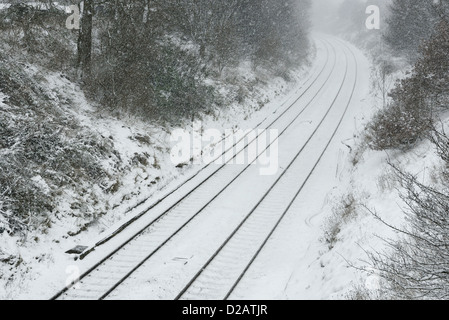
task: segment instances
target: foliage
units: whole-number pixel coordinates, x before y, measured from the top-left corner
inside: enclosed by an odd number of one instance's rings
[[[307,38],[308,22],[306,15],[310,2],[306,0],[279,2],[265,0],[223,1],[181,1],[177,0],[161,1],[104,1],[101,12],[96,13],[94,28],[94,53],[92,63],[93,74],[86,87],[93,97],[99,97],[100,101],[114,110],[130,112],[147,119],[162,119],[170,121],[193,117],[200,112],[213,108],[219,102],[213,88],[205,84],[205,80],[222,72],[224,68],[234,67],[246,58],[253,61],[254,67],[263,65],[286,77],[291,67],[302,63],[307,55],[309,46]]]
[[[28,74],[25,67],[21,67],[11,60],[0,62],[0,91],[6,96],[0,108],[0,229],[11,234],[24,234],[31,230],[45,231],[51,224],[59,200],[65,190],[83,189],[84,184],[99,185],[110,179],[100,163],[106,159],[118,161],[114,154],[113,146],[105,139],[84,129],[77,121],[65,113],[54,99],[50,98],[45,89]]]
[[[446,249],[449,244],[449,224],[448,220],[449,204],[448,188],[440,189],[433,186],[424,185],[414,176],[392,165],[396,176],[400,182],[405,191],[401,196],[407,206],[405,213],[408,226],[402,229],[383,222],[402,235],[397,241],[386,240],[389,249],[382,252],[375,252],[370,254],[371,261],[374,268],[379,271],[379,275],[385,280],[383,290],[388,298],[399,299],[447,299],[449,295],[449,255]],[[447,147],[449,140],[446,136],[438,132],[439,138],[444,140],[444,152],[449,151]],[[377,213],[374,213],[377,218],[382,220]]]
[[[68,15],[51,1],[42,0],[27,4],[12,0],[9,9],[0,10],[0,91],[3,101],[0,105],[0,232],[25,235],[27,230],[46,229],[58,215],[58,202],[66,192],[82,199],[82,205],[88,206],[91,199],[94,203],[97,190],[111,184],[103,162],[119,166],[120,160],[111,141],[84,127],[61,104],[70,97],[59,97],[49,89],[43,76],[32,70],[55,71],[79,84],[90,99],[99,103],[99,112],[107,110],[120,115],[138,116],[149,121],[167,121],[174,123],[193,118],[218,106],[223,106],[222,98],[211,84],[221,81],[223,70],[237,67],[241,62],[252,62],[255,68],[261,66],[287,78],[291,66],[296,66],[304,62],[309,50],[307,11],[310,5],[310,0],[289,0],[284,2],[245,0],[241,1],[171,0],[86,0],[82,19],[82,30],[68,30],[65,26]],[[74,208],[73,215],[82,210],[83,221],[93,218],[81,208]],[[72,4],[70,0],[58,4]],[[240,102],[246,98],[242,93]]]
[[[17,60],[24,60],[29,63],[35,63],[55,71],[70,71],[74,64],[74,59],[76,36],[73,32],[65,28],[66,13],[53,7],[47,8],[34,7],[23,3],[12,4],[8,9],[0,10],[0,40],[2,44],[1,51],[10,55],[15,55]]]
[[[357,209],[358,203],[355,197],[352,193],[349,193],[341,198],[341,199],[333,209],[332,211],[332,215],[327,218],[323,227],[324,235],[323,239],[327,244],[330,250],[333,248],[338,240],[338,235],[340,234],[342,227],[357,216]]]
[[[425,136],[429,132],[436,117],[440,111],[446,109],[448,105],[449,73],[449,57],[447,53],[449,49],[449,25],[445,20],[438,25],[436,33],[421,50],[421,56],[417,61],[410,76],[398,82],[390,94],[392,101],[386,108],[379,111],[367,126],[366,131],[367,141],[370,147],[375,150],[381,150],[407,147]]]
[[[384,37],[385,42],[398,54],[407,56],[411,61],[415,61],[419,57],[418,50],[422,43],[428,40],[433,33],[434,28],[438,23],[440,19],[440,11],[433,1],[407,0],[392,0],[389,10],[389,16],[387,20],[387,28]]]

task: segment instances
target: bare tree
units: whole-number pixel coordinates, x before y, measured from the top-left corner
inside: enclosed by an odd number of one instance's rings
[[[394,170],[396,177],[405,191],[401,196],[406,206],[405,212],[406,218],[406,227],[397,227],[385,222],[377,213],[372,212],[378,219],[401,235],[399,240],[385,240],[388,245],[388,249],[381,252],[369,253],[374,268],[378,270],[380,275],[385,281],[386,288],[382,291],[387,292],[388,298],[401,299],[449,299],[449,196],[446,190],[442,190],[421,183],[416,176],[405,172],[396,166],[390,163]],[[435,132],[434,140],[438,143],[437,148],[445,152],[449,152],[449,140],[445,134]]]
[[[94,7],[93,0],[86,0],[82,2],[83,8],[81,21],[78,42],[78,52],[77,65],[81,72],[81,77],[84,79],[89,79],[91,74],[92,54],[92,39],[93,25]]]

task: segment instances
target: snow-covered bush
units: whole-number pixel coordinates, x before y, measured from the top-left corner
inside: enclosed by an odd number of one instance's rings
[[[338,240],[338,236],[341,231],[342,227],[357,216],[357,207],[358,203],[355,197],[351,192],[341,198],[332,210],[332,214],[327,218],[323,226],[324,235],[323,239],[328,245],[329,249],[333,248]]]
[[[444,18],[433,31],[434,34],[422,47],[418,58],[410,75],[396,84],[396,88],[389,93],[392,100],[387,107],[379,112],[367,126],[367,143],[372,149],[379,150],[404,148],[423,138],[429,138],[445,166],[430,175],[432,183],[422,183],[420,179],[390,163],[392,179],[400,185],[401,197],[405,205],[404,212],[406,219],[406,226],[394,226],[383,220],[375,211],[371,213],[400,235],[399,239],[386,241],[387,249],[373,252],[369,254],[373,267],[382,278],[382,289],[377,292],[356,292],[355,298],[394,299],[447,299],[449,295],[449,255],[447,249],[449,245],[449,181],[448,177],[449,159],[449,137],[440,129],[435,129],[437,119],[448,106],[449,96],[449,23]],[[440,176],[435,179],[435,173]]]
[[[419,57],[418,52],[419,46],[431,36],[435,25],[439,22],[438,7],[435,5],[436,1],[408,0],[392,0],[389,9],[390,12],[387,21],[388,26],[384,35],[385,42],[398,54],[406,56],[410,61],[414,61]]]
[[[102,164],[106,159],[117,162],[112,143],[106,139],[84,128],[72,117],[58,106],[60,102],[50,97],[50,92],[31,76],[27,67],[10,60],[0,62],[0,92],[5,96],[0,104],[0,209],[2,228],[11,234],[24,234],[29,230],[45,231],[50,225],[60,200],[70,189],[80,196],[85,188],[86,199],[95,197],[92,186],[107,182],[109,178]],[[81,218],[88,222],[91,217],[87,213]]]
[[[393,90],[389,94],[392,100],[386,107],[378,112],[366,127],[367,144],[374,150],[383,150],[408,147],[416,141],[425,137],[433,127],[433,123],[441,111],[447,109],[449,96],[449,23],[443,20],[438,26],[437,31],[421,50],[421,56],[416,63],[410,76],[398,82]]]
[[[431,128],[432,120],[429,113],[425,110],[425,106],[421,109],[409,109],[408,106],[401,103],[393,103],[376,113],[366,127],[365,136],[366,142],[371,149],[376,150],[383,150],[400,148],[401,149],[407,148],[411,146],[418,140],[424,137],[427,132]]]
[[[447,299],[449,295],[449,253],[447,249],[449,245],[449,189],[421,184],[416,177],[399,169],[394,167],[396,175],[405,190],[402,197],[407,206],[406,212],[407,226],[402,229],[395,226],[389,226],[403,235],[399,240],[392,241],[386,240],[388,248],[382,252],[371,253],[370,257],[374,268],[379,271],[379,275],[384,279],[382,291],[386,298],[401,299]]]
[[[388,221],[383,220],[377,212],[367,208],[376,217],[400,236],[394,240],[385,240],[387,245],[386,249],[369,253],[372,267],[382,279],[382,285],[380,291],[355,290],[352,294],[353,298],[368,299],[447,299],[449,294],[449,237],[449,138],[443,129],[433,129],[428,136],[442,161],[442,168],[435,168],[438,179],[432,178],[426,183],[421,182],[422,178],[411,174],[391,163],[389,172],[390,178],[397,182],[401,198],[405,204],[404,210],[406,225],[402,226],[391,225]]]
[[[129,31],[120,30],[112,39],[104,39],[110,43],[117,45],[105,54],[94,58],[94,75],[90,86],[85,89],[98,98],[103,105],[108,106],[110,110],[120,113],[126,113],[136,115],[147,120],[163,120],[172,122],[182,119],[189,118],[212,107],[216,93],[213,87],[204,83],[205,74],[201,71],[202,65],[196,55],[172,43],[163,44],[147,43],[140,36],[128,37]],[[108,28],[107,33],[113,32]]]
[[[52,6],[48,8],[37,6],[32,6],[25,3],[12,4],[8,9],[0,10],[0,51],[6,53],[10,56],[14,55],[16,59],[40,65],[55,71],[67,71],[73,68],[76,48],[76,33],[64,27],[67,16],[65,12]]]
[[[213,85],[225,82],[223,78],[224,69],[236,68],[242,62],[250,62],[254,69],[261,67],[287,79],[292,68],[304,63],[309,53],[308,29],[309,23],[307,16],[310,0],[290,0],[280,3],[268,0],[250,0],[229,2],[225,0],[209,1],[203,0],[173,1],[126,1],[117,2],[105,1],[101,10],[97,10],[88,26],[91,30],[92,40],[86,45],[93,48],[88,75],[83,76],[84,87],[90,96],[115,112],[136,115],[151,121],[165,120],[172,122],[178,122],[224,106],[225,97],[216,91]]]

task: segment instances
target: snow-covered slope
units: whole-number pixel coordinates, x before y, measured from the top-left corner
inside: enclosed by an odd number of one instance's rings
[[[230,297],[237,299],[311,299],[344,298],[353,283],[360,279],[367,280],[367,286],[375,286],[377,280],[348,267],[348,262],[355,262],[364,257],[364,250],[368,245],[382,246],[375,234],[387,235],[389,231],[361,210],[360,204],[371,198],[375,204],[383,195],[374,182],[382,171],[383,155],[370,156],[370,162],[359,159],[358,167],[354,169],[354,159],[357,155],[358,132],[373,111],[369,91],[369,63],[362,53],[352,46],[334,38],[327,38],[338,50],[334,62],[337,67],[316,95],[311,108],[304,114],[295,129],[280,140],[282,153],[279,177],[283,183],[268,192],[272,195],[283,190],[276,201],[267,200],[265,219],[276,219],[301,186],[301,192],[287,209],[286,215],[248,269]],[[174,298],[176,293],[232,231],[236,224],[273,182],[273,178],[263,179],[250,169],[238,184],[223,193],[185,228],[168,242],[151,254],[149,259],[112,293],[111,298]],[[210,271],[204,274],[205,278],[197,278],[192,289],[185,292],[187,298],[211,298],[226,289],[228,276],[232,278],[255,248],[252,246],[262,241],[249,232],[250,224],[242,229],[253,241],[242,247],[244,237],[234,245],[230,242],[225,243],[224,257],[213,258]],[[323,240],[325,233],[323,228],[332,208],[341,205],[341,196],[352,193],[351,202],[355,202],[354,210],[350,212],[331,246]],[[139,229],[132,226],[115,239],[96,250],[103,250],[89,255],[86,261],[76,264],[81,272],[108,250],[114,250],[114,242],[124,241],[127,236]],[[307,136],[308,128],[318,124],[324,124],[313,138],[306,141],[304,152],[289,172],[297,175],[281,176],[295,150]],[[148,233],[148,242],[158,241],[158,228],[165,231],[163,219],[153,230],[155,239]],[[331,104],[332,116],[319,120],[322,113]],[[238,250],[242,250],[239,263],[230,259]],[[338,120],[348,101],[349,105],[340,126]],[[258,229],[262,236],[269,232],[262,223]],[[80,285],[80,294],[87,294],[82,286],[89,286],[89,281]],[[345,56],[350,68],[344,77]],[[173,218],[168,220],[165,228],[172,229]],[[335,127],[335,135],[322,151]],[[391,194],[390,203],[397,199]],[[352,82],[356,91],[351,93]],[[251,195],[244,192],[251,188]],[[320,49],[321,56],[326,51]],[[221,270],[216,275],[213,270]],[[108,281],[102,283],[107,287]]]
[[[61,279],[55,276],[55,270],[61,271],[62,280],[67,277],[66,270],[70,270],[73,257],[63,253],[77,245],[91,245],[102,239],[110,232],[115,230],[128,220],[139,214],[162,194],[175,187],[184,179],[199,169],[191,164],[181,168],[174,165],[170,158],[170,132],[176,128],[153,124],[131,117],[123,117],[119,119],[101,111],[86,98],[79,87],[58,73],[50,72],[34,65],[27,65],[23,69],[25,79],[33,79],[60,113],[78,125],[86,132],[97,137],[114,148],[111,157],[100,160],[100,164],[109,177],[107,185],[94,186],[94,190],[86,189],[84,199],[78,192],[83,188],[80,184],[73,188],[64,188],[57,200],[57,217],[51,217],[51,226],[44,234],[30,233],[25,240],[18,236],[10,236],[5,232],[0,232],[0,258],[1,262],[0,279],[0,298],[41,298],[53,294],[57,287],[49,284]],[[293,74],[293,81],[287,82],[281,78],[272,78],[269,72],[260,68],[256,71],[252,70],[249,64],[242,63],[237,69],[225,71],[221,82],[214,81],[224,96],[239,86],[250,86],[254,89],[243,105],[236,102],[225,109],[217,110],[215,114],[205,115],[200,119],[204,128],[214,128],[224,132],[225,129],[252,128],[262,121],[276,109],[277,101],[296,88],[297,84],[306,76],[307,70],[299,70]],[[11,107],[8,103],[8,96],[0,91],[0,109],[7,113]],[[36,176],[34,183],[41,188],[47,187],[45,180]],[[193,131],[193,124],[186,122],[184,129]],[[233,82],[226,80],[232,78]]]

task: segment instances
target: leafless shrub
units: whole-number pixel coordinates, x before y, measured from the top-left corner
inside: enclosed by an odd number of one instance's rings
[[[401,196],[407,207],[405,211],[407,226],[403,228],[396,227],[383,220],[376,212],[372,212],[374,216],[401,235],[399,240],[385,240],[388,249],[381,252],[375,252],[369,254],[373,267],[379,271],[379,275],[385,280],[386,288],[393,299],[447,299],[449,295],[449,253],[447,249],[449,245],[449,197],[446,191],[440,191],[420,183],[415,176],[405,172],[391,164],[397,178],[406,192]]]
[[[449,138],[444,130],[444,126],[441,126],[441,129],[433,128],[427,137],[432,142],[435,147],[436,152],[444,164],[437,166],[435,165],[431,174],[431,178],[434,184],[438,185],[445,184],[449,184]]]
[[[397,187],[398,183],[398,182],[394,173],[393,171],[388,168],[386,168],[386,169],[382,174],[378,176],[377,181],[377,185],[379,190],[384,193],[385,192],[389,192],[393,190]]]
[[[3,231],[25,236],[28,231],[37,230],[44,232],[51,226],[54,211],[65,189],[75,190],[76,194],[84,195],[84,199],[91,198],[95,201],[95,194],[87,195],[89,189],[111,179],[101,163],[106,159],[119,164],[120,160],[116,154],[110,141],[82,127],[76,119],[64,113],[56,101],[51,100],[43,87],[18,64],[10,60],[8,64],[0,62],[0,90],[7,96],[4,102],[8,107],[0,110],[0,212]],[[83,220],[95,219],[94,215],[85,210]]]
[[[406,105],[401,103],[392,103],[385,108],[377,112],[371,121],[366,127],[366,142],[371,149],[376,150],[401,149],[405,150],[410,148],[419,140],[425,137],[432,125],[433,121],[430,110],[426,109],[426,107],[422,105],[415,108],[410,105]]]
[[[14,55],[16,59],[43,66],[51,70],[58,71],[68,71],[73,67],[74,63],[76,43],[76,33],[64,27],[67,16],[64,11],[57,9],[53,6],[48,6],[48,1],[44,7],[32,6],[25,3],[20,3],[14,4],[7,9],[0,11],[0,46],[2,51],[6,52],[10,55]]]
[[[342,226],[348,222],[352,219],[357,215],[357,202],[353,194],[349,193],[341,198],[341,199],[332,210],[332,215],[326,219],[323,227],[324,233],[323,239],[328,245],[330,250],[333,248],[338,240],[338,236],[341,231]]]
[[[382,295],[381,291],[375,290],[370,289],[365,286],[359,285],[355,285],[346,295],[346,300],[364,301],[375,300],[382,300]]]
[[[350,161],[354,167],[360,163],[363,159],[364,154],[367,149],[367,144],[368,143],[364,142],[365,138],[364,136],[362,139],[362,142],[355,146],[355,148],[351,149],[350,152]]]
[[[442,21],[436,28],[434,35],[423,45],[420,51],[420,57],[415,64],[409,77],[397,82],[395,88],[388,94],[393,101],[378,112],[366,127],[368,146],[374,150],[403,149],[408,148],[431,132],[438,113],[447,108],[449,73],[449,60],[447,54],[449,47],[449,23]]]

